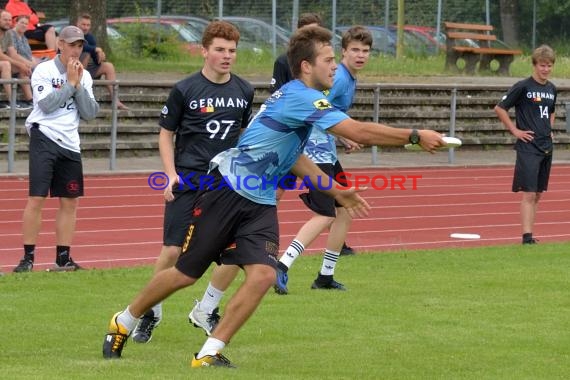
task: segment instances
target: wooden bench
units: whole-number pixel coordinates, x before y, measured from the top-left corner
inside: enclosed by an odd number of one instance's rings
[[[458,64],[461,59],[465,62],[463,71],[468,74],[474,74],[478,63],[479,65],[479,71],[493,71],[490,64],[494,60],[498,62],[498,67],[496,73],[502,75],[509,75],[509,66],[514,61],[514,56],[522,54],[522,51],[517,49],[497,48],[491,47],[491,41],[497,41],[497,37],[490,33],[494,30],[492,25],[471,24],[448,22],[444,22],[446,38],[446,45],[447,49],[445,66],[446,70],[461,70]]]

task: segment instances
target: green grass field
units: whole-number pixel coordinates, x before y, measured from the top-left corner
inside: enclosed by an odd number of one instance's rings
[[[0,277],[0,311],[2,335],[0,342],[0,377],[4,379],[295,379],[565,379],[570,377],[570,243],[529,246],[512,246],[367,254],[340,258],[335,277],[350,289],[346,292],[317,291],[308,289],[320,266],[321,256],[301,257],[290,271],[290,295],[278,296],[271,290],[256,313],[223,352],[240,368],[236,369],[190,369],[188,364],[192,354],[203,345],[205,334],[187,324],[187,314],[196,298],[200,298],[205,288],[207,277],[193,287],[178,292],[164,304],[165,318],[148,345],[127,344],[121,360],[102,360],[101,348],[108,321],[113,313],[123,308],[151,276],[151,266],[124,269],[94,270],[71,273],[33,273]]]

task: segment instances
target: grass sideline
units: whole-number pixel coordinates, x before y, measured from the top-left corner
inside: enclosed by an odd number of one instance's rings
[[[108,320],[114,312],[123,308],[146,282],[153,271],[150,266],[133,268],[56,273],[41,272],[0,277],[0,308],[3,335],[0,344],[0,372],[5,379],[91,379],[112,378],[179,379],[193,377],[204,379],[541,379],[566,378],[570,377],[570,305],[569,290],[570,243],[529,246],[507,246],[441,250],[405,251],[383,254],[359,254],[353,257],[341,257],[335,277],[349,288],[347,292],[316,291],[308,289],[321,263],[321,256],[306,256],[297,261],[290,273],[290,296],[278,296],[271,290],[256,313],[223,352],[238,366],[238,370],[218,369],[191,370],[188,366],[190,356],[204,343],[205,335],[187,323],[187,314],[195,298],[202,297],[207,277],[194,286],[177,293],[164,303],[165,318],[149,345],[137,345],[130,341],[125,348],[122,360],[110,361],[101,358],[101,347]]]

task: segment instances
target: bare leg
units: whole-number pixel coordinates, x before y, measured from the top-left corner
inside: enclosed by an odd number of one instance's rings
[[[45,32],[44,36],[47,49],[56,50],[57,50],[57,39],[55,29],[52,27]]]
[[[192,285],[198,280],[196,279],[185,275],[174,267],[170,267],[154,274],[153,278],[150,281],[129,305],[129,310],[134,317],[139,318],[148,310],[153,306],[162,301],[179,289]]]
[[[303,244],[305,248],[309,246],[323,231],[331,226],[335,219],[334,217],[330,217],[319,215],[315,215],[304,224],[298,232],[295,239],[299,241]]]
[[[3,79],[10,80],[11,78],[11,66],[10,62],[6,61],[0,61],[0,77]],[[11,90],[11,86],[8,82],[3,85],[7,97],[8,103],[10,103],[11,95],[12,94]]]
[[[275,283],[275,270],[269,266],[260,264],[244,265],[245,276],[245,280],[227,304],[225,315],[217,326],[213,333],[213,337],[222,341],[228,343],[235,334],[254,312],[269,288]]]
[[[233,281],[239,272],[240,268],[236,265],[221,265],[215,267],[213,271],[212,276],[210,280],[211,285],[217,289],[223,291],[227,290],[227,289]]]
[[[116,74],[115,69],[113,64],[109,62],[102,62],[96,74],[96,77],[104,76],[106,80],[112,81],[116,80]],[[129,108],[125,105],[117,98],[117,109],[128,110]],[[113,96],[113,85],[107,85],[108,91],[111,97]]]
[[[155,264],[154,272],[155,274],[165,269],[173,267],[181,253],[181,247],[173,246],[165,246],[163,245],[160,253]]]
[[[348,213],[345,208],[337,208],[336,210],[337,216],[334,220],[331,226],[327,239],[326,249],[336,252],[340,252],[341,250],[352,222],[352,219]]]
[[[78,198],[62,198],[60,200],[60,206],[56,215],[56,239],[57,245],[66,246],[70,246],[72,241],[76,223],[76,214],[77,206],[79,201]]]
[[[38,235],[41,227],[42,217],[42,211],[43,205],[45,201],[45,197],[30,196],[24,210],[23,217],[23,244],[28,245],[35,245],[37,240]]]
[[[521,216],[522,233],[532,233],[539,201],[541,197],[541,193],[529,192],[524,192],[523,194],[520,208]]]

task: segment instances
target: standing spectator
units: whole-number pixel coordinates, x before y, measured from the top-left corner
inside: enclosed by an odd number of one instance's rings
[[[513,192],[522,192],[522,199],[520,207],[522,231],[522,244],[534,244],[538,241],[533,237],[533,230],[538,204],[543,192],[547,190],[552,161],[553,147],[553,138],[552,129],[555,119],[555,107],[557,95],[557,90],[554,84],[548,80],[555,62],[555,54],[552,48],[546,45],[542,45],[535,49],[532,55],[533,72],[530,77],[514,84],[494,109],[499,119],[517,139],[515,145],[516,159],[512,189]],[[515,106],[515,124],[510,118],[508,110]]]
[[[280,179],[290,171],[308,180],[315,186],[326,176],[312,161],[301,153],[311,128],[319,127],[363,144],[396,146],[408,143],[412,130],[356,121],[331,105],[321,91],[331,87],[336,66],[330,31],[317,26],[308,26],[297,30],[290,40],[288,54],[295,79],[269,97],[241,136],[237,146],[220,153],[210,161],[211,187],[201,193],[194,205],[190,227],[187,232],[182,251],[175,266],[158,272],[124,310],[117,312],[112,316],[102,347],[103,358],[116,359],[121,357],[125,343],[142,315],[154,305],[181,289],[195,284],[213,262],[242,266],[245,273],[244,281],[228,302],[225,315],[199,351],[193,355],[190,366],[194,368],[215,367],[235,367],[221,352],[252,315],[275,280],[276,258],[279,241],[275,188],[265,181]],[[358,195],[356,188],[343,188],[331,179],[327,192],[348,209],[351,216],[366,216],[371,207]],[[440,134],[433,131],[423,130],[418,133],[418,143],[427,151],[433,152],[444,143]],[[249,178],[247,187],[237,185],[245,177]],[[236,243],[236,249],[226,252],[230,243]]]
[[[27,30],[25,34],[27,38],[39,41],[44,43],[49,50],[57,50],[57,38],[55,30],[53,26],[48,24],[42,26],[39,21],[39,17],[35,10],[33,9],[26,3],[21,0],[9,0],[6,4],[5,9],[14,17],[22,15],[26,15],[30,17],[30,22]]]
[[[75,228],[76,212],[79,197],[83,195],[83,177],[78,128],[80,118],[87,120],[94,119],[99,109],[92,90],[92,79],[79,60],[84,40],[84,36],[81,30],[74,26],[68,26],[61,31],[58,44],[61,53],[53,59],[40,64],[35,69],[31,80],[34,96],[34,107],[25,124],[30,136],[29,161],[29,198],[23,214],[23,234],[24,256],[13,272],[28,272],[32,270],[35,256],[36,241],[40,231],[43,205],[49,192],[52,197],[59,197],[59,207],[56,217],[56,267],[71,270],[81,269],[70,256],[70,247]]]
[[[189,181],[191,177],[195,186],[199,187],[199,178],[208,172],[210,160],[219,153],[236,145],[240,134],[245,128],[251,116],[254,93],[253,87],[246,81],[231,72],[232,67],[236,59],[237,47],[240,35],[238,29],[228,22],[216,21],[209,24],[204,31],[202,39],[204,62],[202,69],[174,86],[160,116],[160,123],[159,149],[165,172],[168,176],[171,186],[166,190],[163,232],[163,245],[155,265],[155,273],[173,267],[181,253],[184,240],[189,227],[192,215],[192,207],[199,192],[185,183],[179,188],[179,175]],[[162,303],[158,303],[145,313],[133,334],[133,340],[141,344],[150,341],[154,327],[160,323],[162,316]],[[209,108],[197,106],[215,98],[215,105]]]
[[[116,79],[116,74],[114,65],[110,62],[106,62],[106,56],[102,48],[97,46],[95,36],[90,33],[91,27],[91,16],[85,12],[84,14],[80,15],[77,21],[77,25],[83,32],[87,41],[84,45],[83,52],[81,58],[83,65],[87,68],[93,79],[98,79],[104,76],[106,80],[113,81]],[[117,108],[123,110],[127,110],[130,109],[119,100],[117,100]],[[107,85],[108,91],[112,99],[113,91],[113,85]]]
[[[0,60],[5,60],[10,62],[12,74],[17,74],[19,79],[30,79],[31,73],[31,68],[15,51],[12,35],[9,31],[11,30],[12,18],[10,13],[4,10],[0,11],[0,46],[1,44]],[[32,92],[29,84],[20,84],[25,100],[17,103],[17,108],[22,109],[32,109]]]

